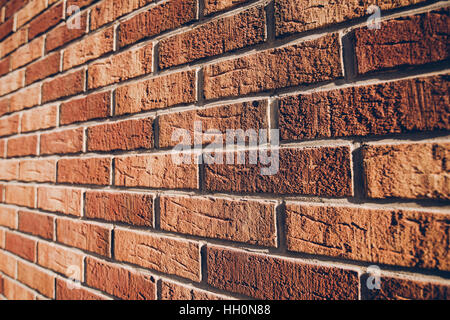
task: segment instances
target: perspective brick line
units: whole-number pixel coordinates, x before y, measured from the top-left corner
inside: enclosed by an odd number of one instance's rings
[[[450,299],[449,255],[450,203],[450,144],[449,51],[450,1],[388,0],[379,5],[383,17],[379,29],[368,28],[368,1],[264,0],[168,0],[164,1],[74,0],[0,0],[0,299],[352,299]],[[262,176],[262,169],[269,166],[262,154],[252,163],[255,147],[227,148],[225,132],[241,129],[246,132],[279,129],[279,143],[270,154],[278,156],[276,173]],[[223,143],[214,152],[215,160],[242,157],[245,163],[197,163],[212,141]],[[179,141],[172,136],[176,128],[186,133],[185,160],[179,165],[173,156],[180,155]],[[374,266],[379,270],[380,288],[366,286]],[[267,139],[257,144],[264,150],[272,146]],[[72,4],[80,7],[79,13],[66,11]],[[201,122],[201,142],[195,128]],[[212,129],[223,133],[216,141]],[[278,135],[269,131],[272,144]]]

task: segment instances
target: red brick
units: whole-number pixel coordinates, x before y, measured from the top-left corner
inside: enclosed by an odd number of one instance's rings
[[[2,96],[9,93],[17,90],[23,87],[24,81],[25,71],[24,69],[20,69],[5,76],[1,78],[0,79],[0,96]]]
[[[28,85],[36,81],[44,79],[49,76],[53,75],[59,72],[60,68],[60,55],[59,51],[54,53],[47,56],[43,59],[33,63],[29,65],[26,69],[25,77],[26,85]]]
[[[8,254],[3,251],[0,250],[0,271],[9,276],[13,278],[16,278],[17,260],[14,256]]]
[[[260,168],[267,168],[271,165],[263,165],[259,162],[255,164],[250,164],[249,153],[245,151],[245,164],[230,164],[226,158],[227,154],[223,154],[224,164],[204,164],[204,190],[219,192],[223,191],[243,193],[264,193],[313,195],[342,197],[352,195],[350,152],[349,147],[320,147],[322,148],[279,149],[279,170],[275,172],[277,159],[276,153],[272,159],[273,164],[268,173],[275,173],[271,175],[263,175]],[[238,158],[234,153],[234,159]]]
[[[363,171],[365,180],[366,194],[371,198],[400,198],[417,199],[421,198],[436,199],[450,199],[449,166],[450,144],[445,142],[440,143],[424,143],[389,145],[368,145],[363,148]]]
[[[10,56],[9,56],[1,60],[0,61],[0,76],[2,76],[8,73],[9,73],[10,69]]]
[[[36,257],[36,241],[18,234],[9,232],[6,232],[5,237],[5,249],[16,255],[32,262],[34,262]]]
[[[15,204],[15,205],[28,207],[35,208],[35,196],[36,188],[31,186],[21,185],[6,185],[5,190],[6,191],[5,196],[5,202],[11,204]]]
[[[60,3],[46,11],[30,23],[29,30],[28,39],[32,39],[38,35],[43,33],[54,26],[61,22],[63,18],[64,4],[65,3],[61,2]]]
[[[42,129],[46,129],[55,127],[57,123],[57,117],[58,109],[57,105],[50,105],[46,106],[37,108],[27,111],[22,114],[21,127],[21,132],[27,132],[34,131]]]
[[[335,299],[357,300],[359,281],[357,272],[350,270],[304,263],[303,262],[230,249],[207,246],[207,283],[217,288],[242,294],[260,299],[273,299],[278,300],[291,299],[312,300]]]
[[[7,36],[13,32],[14,24],[14,19],[9,19],[3,23],[0,24],[0,40],[2,40],[7,37]]]
[[[63,70],[67,70],[91,60],[95,59],[104,55],[114,50],[114,31],[113,27],[110,27],[87,37],[71,45],[64,50],[63,65]]]
[[[0,58],[3,57],[12,52],[27,42],[27,30],[26,28],[22,28],[12,34],[7,38],[0,42]]]
[[[331,2],[324,0],[306,0],[302,1],[288,0],[275,0],[275,19],[276,33],[278,36],[288,34],[307,31],[325,27],[369,15],[367,9],[373,4],[377,5],[381,11],[386,11],[423,2],[426,0],[385,0],[381,2],[373,0],[367,1],[346,1],[341,3],[337,2]]]
[[[106,0],[101,2],[97,5],[93,7],[91,14],[90,21],[90,29],[95,30],[101,26],[114,21],[120,17],[129,13],[154,1],[152,0],[142,0],[124,1]]]
[[[12,16],[20,9],[31,0],[11,0],[7,2],[5,6],[5,17],[7,18]]]
[[[85,217],[104,220],[115,222],[121,222],[134,225],[153,227],[153,195],[134,193],[117,193],[105,192],[87,191],[85,197]]]
[[[75,280],[82,280],[83,260],[83,256],[79,253],[74,251],[55,244],[39,241],[38,244],[38,264],[41,266],[54,271],[58,273],[62,274]]]
[[[104,151],[125,150],[146,149],[150,149],[154,146],[153,137],[153,118],[148,118],[144,119],[135,119],[112,123],[103,124],[95,126],[89,127],[87,131],[87,151]]]
[[[19,168],[19,180],[23,181],[44,182],[55,182],[56,178],[56,160],[52,159],[49,160],[45,159],[40,159],[36,160],[21,160]]]
[[[12,112],[19,111],[33,107],[39,105],[40,99],[41,87],[38,85],[32,87],[28,87],[13,94],[9,101],[9,111]]]
[[[5,158],[6,156],[6,139],[2,139],[1,141],[0,139],[0,158]]]
[[[6,136],[18,133],[20,117],[18,114],[0,118],[0,137],[2,136]]]
[[[4,295],[7,299],[12,300],[34,300],[36,295],[33,291],[29,289],[24,286],[12,281],[11,279],[5,278],[4,279]]]
[[[365,27],[354,30],[354,42],[357,67],[357,72],[360,74],[402,66],[415,66],[435,62],[443,61],[449,58],[448,42],[449,42],[450,25],[449,8],[446,8],[431,12],[413,16],[400,18],[383,22],[380,29],[369,29]]]
[[[7,148],[7,156],[10,157],[22,156],[37,155],[37,135],[30,135],[28,136],[22,136],[8,139]]]
[[[81,9],[99,0],[67,0],[67,5],[66,3],[67,11],[68,12],[66,12],[68,16],[72,14],[68,10],[70,6],[76,6]]]
[[[137,271],[133,271],[127,268],[120,267],[116,265],[88,257],[86,260],[86,283],[90,286],[98,289],[121,299],[128,300],[156,300],[156,282],[153,277]],[[104,280],[108,278],[108,282]]]
[[[0,180],[17,180],[18,176],[19,168],[19,161],[17,160],[0,160]]]
[[[224,61],[204,67],[204,95],[206,99],[242,95],[287,87],[310,84],[332,80],[342,76],[342,71],[339,50],[339,40],[337,34],[330,34],[317,39],[279,48],[272,49],[231,60]]]
[[[191,160],[191,164],[178,164],[174,162],[170,154],[162,155],[157,154],[153,155],[135,155],[115,158],[115,179],[114,183],[116,186],[137,187],[165,188],[178,189],[198,189],[197,174],[198,176],[198,167],[194,163],[193,156],[190,156]]]
[[[245,47],[263,42],[265,39],[265,12],[263,7],[257,7],[237,14],[233,16],[213,21],[202,25],[190,31],[170,37],[161,41],[159,49],[159,65],[162,69],[177,65],[183,64],[204,58],[214,56]]]
[[[143,81],[120,87],[115,92],[116,105],[115,114],[119,115],[131,113],[137,113],[143,111],[169,107],[181,104],[191,103],[197,101],[196,86],[196,75],[195,71],[182,71],[184,72],[175,73]]]
[[[35,17],[45,10],[47,6],[47,1],[37,0],[31,0],[19,11],[18,12],[16,18],[16,27],[17,29],[21,26]]]
[[[363,284],[362,288],[365,289],[365,295],[363,292],[363,299],[366,300],[448,300],[450,297],[450,285],[446,284],[440,284],[435,281],[419,280],[410,279],[398,277],[382,276],[380,279],[380,289],[376,289],[372,290],[368,289]]]
[[[57,182],[60,183],[82,184],[105,185],[109,185],[110,181],[111,159],[107,158],[100,158],[78,159],[62,159],[58,161],[58,165]]]
[[[147,233],[139,233],[123,229],[115,228],[115,246],[114,251],[116,260],[127,262],[168,274],[176,275],[182,277],[195,281],[200,281],[200,248],[198,244],[194,242],[185,240],[180,240]]]
[[[56,278],[56,294],[55,296],[57,300],[105,300],[105,297],[92,291],[87,288],[80,286],[82,285],[75,286],[75,284],[61,279]]]
[[[265,246],[275,247],[277,243],[276,229],[275,222],[276,218],[275,209],[275,203],[266,201],[232,200],[228,200],[217,198],[184,197],[166,196],[162,196],[160,200],[160,225],[161,229],[178,233],[194,235],[204,237],[223,239]]]
[[[204,14],[207,15],[218,12],[230,9],[236,6],[251,1],[249,0],[219,0],[221,1],[215,0],[205,0],[204,3]]]
[[[44,83],[42,89],[42,100],[45,104],[45,102],[52,101],[64,97],[70,96],[84,91],[85,81],[85,70],[79,70],[68,74],[66,74]]]
[[[200,121],[202,125],[202,131],[204,134],[208,130],[219,130],[222,134],[222,143],[226,144],[225,134],[227,129],[241,129],[245,131],[252,129],[257,132],[261,129],[268,129],[268,106],[267,101],[260,101],[246,102],[223,106],[204,109],[193,110],[175,113],[166,114],[159,116],[159,148],[173,147],[180,143],[178,139],[173,140],[172,136],[176,129],[180,129],[187,130],[190,135],[190,144],[194,145],[194,128],[195,122]],[[206,144],[210,143],[219,138],[216,134],[215,137],[203,136],[201,141],[196,143]]]
[[[49,52],[64,45],[65,44],[80,37],[86,33],[87,16],[87,12],[74,16],[69,20],[68,19],[69,26],[65,23],[48,32],[45,46],[46,52]],[[80,24],[80,28],[69,28],[78,21]],[[71,20],[76,19],[78,20]]]
[[[13,208],[6,207],[0,206],[0,226],[8,227],[8,228],[12,229],[16,229],[17,227],[17,210]]]
[[[83,128],[78,128],[74,129],[68,129],[68,130],[52,132],[47,134],[41,134],[40,139],[40,154],[65,154],[82,152],[83,148],[83,138],[84,132]]]
[[[209,292],[193,287],[173,282],[165,281],[161,281],[161,299],[164,300],[221,300],[226,299],[226,297]]]
[[[56,221],[56,237],[57,241],[66,245],[109,257],[111,256],[111,228],[104,227],[100,225],[69,219],[58,218]]]
[[[14,70],[27,64],[43,56],[43,52],[44,42],[44,37],[40,37],[19,48],[15,52],[11,54],[11,69]]]
[[[5,231],[4,229],[0,229],[0,248],[2,248],[3,249],[5,245],[4,240],[5,242]],[[1,265],[0,263],[0,267],[1,269]]]
[[[17,279],[24,284],[34,289],[45,296],[50,298],[54,298],[54,289],[55,277],[47,273],[33,265],[27,264],[20,261],[18,263],[18,268]]]
[[[436,269],[448,271],[450,268],[450,264],[447,258],[449,249],[447,243],[449,236],[445,230],[449,228],[450,220],[444,214],[412,210],[386,209],[369,209],[354,207],[350,207],[315,205],[307,205],[288,203],[286,207],[286,218],[287,246],[288,250],[302,252],[315,255],[323,255],[375,263],[411,267]]]
[[[81,216],[81,200],[82,194],[81,190],[69,188],[55,187],[39,187],[37,192],[37,207],[41,209],[53,212],[57,212],[70,215]]]
[[[110,113],[111,97],[111,91],[88,95],[87,97],[70,101],[62,104],[60,108],[60,124],[63,125],[95,119],[108,117]]]
[[[18,211],[18,229],[22,232],[27,233],[44,238],[51,240],[53,239],[54,217],[48,215],[35,213],[30,211]]]
[[[91,64],[88,70],[88,88],[92,89],[108,85],[126,80],[152,72],[152,58],[153,46],[151,43],[143,47],[134,48]]]
[[[119,46],[122,47],[136,42],[144,38],[154,36],[166,31],[174,29],[192,21],[196,20],[197,14],[197,0],[172,0],[167,2],[160,4],[125,21],[120,24],[119,39]]]

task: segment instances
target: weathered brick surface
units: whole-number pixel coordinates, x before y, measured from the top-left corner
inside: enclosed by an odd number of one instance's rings
[[[35,62],[29,65],[26,69],[26,75],[25,73],[26,81],[26,86],[36,81],[41,80],[45,78],[54,74],[58,73],[60,69],[60,55],[59,51],[54,53],[47,56],[43,59]]]
[[[78,270],[82,271],[83,261],[83,256],[79,253],[61,246],[53,244],[47,242],[39,241],[38,244],[38,252],[37,263],[41,266],[61,274],[68,276],[75,280],[82,280],[82,272],[74,272]]]
[[[19,165],[19,161],[17,160],[0,160],[0,180],[8,180],[6,181],[12,180],[16,180],[18,176]]]
[[[58,161],[57,183],[83,184],[104,185],[108,185],[110,182],[111,160],[108,158],[97,158],[79,159],[76,158],[72,159],[62,159]]]
[[[19,111],[33,107],[39,105],[41,88],[38,84],[37,86],[28,87],[15,93],[10,97],[9,102],[9,112]]]
[[[21,137],[8,139],[7,148],[7,157],[15,157],[20,156],[37,155],[37,143],[38,135],[31,135],[29,136],[23,136]]]
[[[44,83],[42,89],[42,102],[48,102],[60,98],[69,96],[74,95],[83,91],[85,86],[85,70],[82,69],[71,73],[66,74]]]
[[[35,38],[38,35],[44,32],[61,22],[63,18],[64,4],[65,3],[61,2],[60,3],[46,11],[38,17],[31,22],[29,28],[28,38],[31,39]]]
[[[83,148],[83,137],[84,133],[82,128],[75,129],[71,129],[43,134],[41,134],[40,139],[40,155],[49,154],[62,154],[75,153],[82,152]]]
[[[448,159],[450,152],[450,143],[426,143],[390,145],[368,145],[363,150],[363,166],[366,190],[367,196],[374,198],[388,198],[392,197],[399,198],[418,199],[422,198],[435,199],[450,199],[450,191]]]
[[[250,1],[248,0],[223,0],[219,1],[215,0],[205,0],[204,3],[204,14],[207,15],[218,12],[223,11],[227,9],[234,8],[232,7],[245,3]]]
[[[5,185],[5,202],[10,204],[14,204],[20,206],[28,207],[33,208],[35,207],[35,198],[36,188],[32,186],[24,185]]]
[[[26,43],[27,39],[27,30],[26,28],[22,28],[5,39],[0,43],[0,57],[3,57],[12,52],[18,48],[22,45]]]
[[[47,215],[37,213],[30,211],[22,211],[22,210],[18,212],[18,229],[22,232],[37,236],[51,240],[53,239],[54,231],[54,217]]]
[[[60,111],[60,125],[64,125],[79,122],[108,117],[110,113],[111,97],[111,93],[108,91],[104,92],[91,94],[86,97],[79,99],[75,99],[65,103],[61,104]]]
[[[36,260],[36,241],[30,238],[21,235],[17,233],[14,233],[7,231],[5,235],[5,249],[10,252],[20,257],[33,262]]]
[[[4,117],[0,120],[0,136],[7,136],[9,135],[18,133],[19,129],[19,127],[20,115],[16,114],[10,116]]]
[[[5,277],[4,279],[3,277],[3,284],[4,288],[3,293],[6,298],[12,300],[34,300],[35,298],[35,293],[31,290],[22,285],[20,285],[17,283],[12,281],[12,280]]]
[[[0,251],[0,271],[9,276],[13,278],[15,278],[17,266],[17,259],[13,256],[9,254],[6,253],[6,251]]]
[[[23,81],[25,71],[23,70],[25,69],[21,69],[2,77],[0,83],[0,96],[2,96],[9,93],[17,90],[23,87],[24,79]]]
[[[45,296],[53,299],[54,293],[54,286],[55,278],[51,275],[32,265],[19,261],[18,266],[17,279],[21,282],[34,289]]]
[[[27,111],[22,114],[21,125],[21,132],[28,132],[55,127],[57,123],[57,116],[58,110],[57,105],[48,105],[46,106],[32,109]]]
[[[195,288],[183,285],[178,283],[167,281],[161,281],[161,299],[164,300],[221,300],[225,299],[225,297],[210,292]]]
[[[48,32],[46,39],[46,51],[49,52],[64,45],[65,44],[80,37],[86,33],[87,13],[83,13],[76,16],[71,17],[68,21],[70,27],[74,22],[79,21],[80,28],[74,28],[68,27],[67,23],[66,23],[55,28]],[[77,19],[75,21],[72,19]]]
[[[36,39],[21,47],[17,50],[11,55],[11,69],[14,70],[27,64],[41,57],[43,53],[44,39],[45,38],[41,37]]]
[[[56,212],[70,215],[81,216],[81,202],[82,194],[80,190],[71,188],[55,187],[39,187],[37,191],[37,207],[46,211]]]
[[[332,299],[345,299],[356,300],[358,296],[358,274],[354,271],[349,270],[303,263],[291,260],[249,253],[242,251],[211,246],[207,246],[207,283],[218,288],[242,294],[260,299],[274,299],[278,300],[289,299],[309,299],[313,300]]]
[[[72,283],[68,281],[63,280],[56,278],[56,289],[55,295],[57,300],[105,300],[105,297],[94,292],[86,288],[80,286],[76,286]]]
[[[12,229],[16,229],[17,227],[17,210],[13,208],[5,207],[0,207],[0,226],[8,227],[8,228]]]
[[[56,160],[52,159],[48,160],[46,159],[38,159],[36,160],[24,160],[20,161],[19,170],[19,180],[23,181],[46,182],[55,182],[56,178]]]

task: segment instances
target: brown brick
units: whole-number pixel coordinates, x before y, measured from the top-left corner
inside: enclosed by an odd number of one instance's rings
[[[0,229],[0,248],[2,248],[3,249],[5,245],[4,240],[5,242],[5,231],[4,229]],[[1,269],[1,262],[0,264],[0,271]]]
[[[286,206],[286,214],[287,244],[288,250],[317,255],[323,255],[382,264],[436,269],[449,271],[450,264],[447,258],[449,251],[447,244],[449,236],[447,230],[450,224],[450,219],[443,214],[421,211],[390,209],[369,209],[354,207],[348,207],[316,205],[302,205],[289,202]]]
[[[17,210],[13,208],[5,207],[1,206],[0,209],[0,226],[8,227],[8,228],[12,229],[16,229],[17,227]]]
[[[173,36],[160,42],[159,55],[159,65],[162,69],[177,65],[183,64],[204,58],[214,56],[245,47],[263,42],[265,39],[265,12],[263,7],[257,7],[244,11],[233,16],[213,21],[198,27],[193,30]]]
[[[29,289],[24,286],[12,281],[12,280],[7,278],[3,278],[4,282],[4,295],[7,299],[12,300],[34,300],[36,295],[33,291]]]
[[[54,53],[47,56],[43,59],[33,63],[27,67],[25,75],[26,79],[26,86],[36,81],[44,79],[49,76],[53,75],[59,72],[60,68],[60,55],[59,51]]]
[[[83,128],[77,128],[75,129],[70,129],[62,131],[53,132],[46,134],[41,134],[40,139],[40,154],[62,154],[75,153],[82,152],[83,148],[83,136],[84,132]]]
[[[53,239],[54,219],[52,216],[33,212],[29,211],[18,211],[18,229],[22,232],[28,233],[37,236],[51,240]]]
[[[25,263],[18,261],[18,268],[17,279],[21,282],[34,289],[45,296],[50,298],[54,298],[54,289],[55,277],[33,265]]]
[[[22,114],[21,127],[21,132],[27,132],[34,131],[42,129],[52,128],[56,126],[57,122],[57,117],[58,109],[56,105],[50,105],[46,106],[37,108],[27,111]]]
[[[0,118],[0,137],[2,136],[6,136],[14,134],[17,134],[19,130],[19,124],[20,118],[19,114],[15,114],[10,116]]]
[[[64,50],[63,65],[63,70],[67,70],[91,60],[95,59],[104,55],[114,50],[114,31],[113,27],[110,27],[87,37],[78,42],[73,44]]]
[[[136,155],[120,157],[115,158],[115,179],[114,183],[116,186],[137,187],[166,188],[175,189],[198,189],[197,177],[198,173],[198,166],[194,164],[193,156],[190,156],[191,164],[178,164],[174,162],[170,154],[162,155],[157,154],[155,155]]]
[[[366,193],[370,198],[400,198],[417,199],[421,198],[436,199],[450,199],[449,164],[450,144],[444,142],[440,143],[423,143],[391,145],[371,145],[363,147],[363,171],[365,179]]]
[[[17,258],[4,252],[4,251],[0,250],[0,271],[9,276],[15,279],[16,273]]]
[[[242,294],[260,299],[274,299],[278,300],[291,299],[313,300],[334,299],[342,299],[357,300],[359,281],[357,272],[340,268],[308,264],[298,261],[285,259],[230,249],[207,246],[207,282],[214,287]]]
[[[17,29],[38,15],[47,8],[47,1],[37,0],[31,0],[19,11],[18,12],[16,18],[16,27]]]
[[[76,6],[81,9],[99,0],[67,0],[67,4],[66,5],[68,9],[71,6]],[[67,10],[67,15],[71,15],[72,13]]]
[[[50,243],[39,241],[38,244],[38,257],[37,261],[39,265],[46,268],[62,274],[66,276],[70,277],[75,280],[82,280],[83,260],[83,256],[79,253],[61,246]]]
[[[6,156],[6,139],[2,139],[1,141],[0,139],[0,158],[5,158]],[[0,197],[1,199],[1,194]]]
[[[357,72],[360,74],[402,66],[415,66],[435,62],[443,61],[449,58],[449,53],[448,46],[450,30],[450,18],[449,16],[450,8],[446,8],[440,10],[413,16],[400,18],[383,22],[380,29],[374,29],[372,30],[365,27],[354,30],[354,42],[357,67]]]
[[[17,180],[19,170],[19,161],[17,160],[0,160],[0,180]]]
[[[42,101],[46,102],[73,95],[83,92],[85,84],[85,70],[80,70],[67,74],[66,74],[44,83],[42,89]]]
[[[126,80],[152,72],[152,58],[153,46],[151,43],[143,47],[134,48],[91,64],[88,70],[88,88],[92,89],[108,85]]]
[[[163,280],[161,283],[161,299],[164,300],[221,300],[226,299],[226,297],[209,292],[203,290],[178,283]]]
[[[87,191],[85,197],[85,217],[104,220],[115,222],[121,222],[134,225],[153,227],[153,195],[134,193],[117,193],[105,192]]]
[[[136,42],[144,38],[154,36],[169,30],[174,29],[187,23],[196,20],[197,13],[197,7],[196,0],[172,0],[167,2],[160,4],[125,21],[120,24],[119,39],[119,46],[122,47]]]
[[[10,99],[9,110],[11,112],[19,111],[33,107],[39,105],[40,99],[41,88],[38,84],[37,86],[28,87],[13,94]]]
[[[64,3],[60,1],[60,3],[46,11],[30,23],[29,30],[28,39],[32,39],[38,35],[43,33],[60,22],[62,21],[63,17]]]
[[[87,131],[87,151],[104,151],[125,150],[146,149],[150,149],[154,146],[153,129],[153,118],[148,118],[144,119],[134,119],[112,123],[103,124],[95,126],[89,127]]]
[[[167,196],[162,196],[160,200],[160,225],[161,229],[174,232],[212,238],[223,239],[265,246],[275,247],[277,243],[275,220],[275,203],[266,201],[232,200],[228,200],[217,198],[183,197]]]
[[[19,168],[19,180],[23,181],[44,182],[55,182],[56,178],[56,160],[52,159],[49,160],[45,159],[40,159],[36,160],[21,160]]]
[[[207,15],[218,12],[230,9],[240,4],[245,3],[250,1],[248,0],[219,0],[221,1],[215,0],[204,0],[204,14]]]
[[[69,21],[69,26],[65,23],[48,32],[46,39],[46,52],[49,52],[64,45],[65,44],[80,37],[86,33],[87,16],[87,12],[72,17]],[[70,28],[71,25],[78,20],[80,24],[80,28]],[[79,19],[74,21],[73,19]]]
[[[83,184],[104,185],[109,185],[110,181],[111,159],[107,158],[96,158],[80,159],[74,158],[76,159],[62,159],[58,161],[57,183]]]
[[[66,245],[109,257],[111,256],[111,228],[104,227],[96,224],[70,219],[57,218],[56,223],[56,237],[57,241]]]
[[[2,40],[7,37],[7,36],[13,32],[14,24],[14,19],[9,19],[3,23],[0,24],[0,40]]]
[[[74,283],[57,278],[56,281],[56,296],[55,296],[57,300],[105,300],[105,297],[88,289],[81,286],[82,285],[75,286]]]
[[[5,235],[5,249],[11,252],[16,255],[32,262],[34,262],[36,257],[36,241],[18,234],[7,231]]]
[[[245,131],[251,129],[257,132],[261,129],[268,129],[268,123],[267,116],[268,110],[268,106],[267,101],[260,101],[246,102],[223,106],[204,109],[193,110],[182,112],[166,114],[159,116],[159,148],[173,147],[181,142],[177,139],[173,140],[172,136],[177,128],[189,131],[191,145],[194,145],[194,126],[197,121],[201,122],[203,134],[208,130],[217,130],[222,133],[223,143],[226,143],[225,135],[227,129],[241,129]],[[220,136],[214,135],[214,137],[207,136],[203,136],[201,141],[196,143],[206,144],[211,143]]]
[[[19,185],[6,185],[5,190],[5,202],[9,204],[15,204],[15,205],[28,207],[35,208],[35,198],[36,188],[31,186]]]
[[[275,0],[275,18],[276,32],[277,36],[321,28],[369,15],[366,10],[373,4],[378,6],[380,10],[385,11],[424,2],[426,0],[388,0],[378,1],[372,0],[366,1],[350,0],[343,2],[332,2],[325,0],[306,0],[302,1],[288,0]]]
[[[175,73],[143,81],[120,87],[115,91],[116,105],[115,114],[120,115],[130,113],[135,113],[143,111],[169,107],[181,104],[191,103],[197,101],[196,86],[196,75],[195,71],[182,71],[184,72]]]
[[[330,34],[314,40],[307,41],[297,44],[269,50],[231,60],[224,61],[204,67],[204,95],[207,100],[221,97],[236,96],[293,86],[309,84],[332,80],[342,76],[339,49],[339,40],[337,34]]]
[[[5,76],[1,78],[0,79],[0,96],[2,96],[9,93],[17,90],[23,87],[25,73],[25,69],[20,69]]]
[[[81,190],[77,189],[57,187],[39,187],[37,193],[38,191],[37,203],[37,207],[41,209],[53,212],[57,212],[70,215],[81,216],[81,200],[82,194]]]
[[[102,261],[88,257],[86,260],[86,283],[90,286],[98,289],[121,299],[128,300],[156,300],[156,282],[153,277],[143,273]],[[108,278],[108,282],[104,280]]]
[[[250,153],[244,152],[245,164],[236,164],[236,154],[234,154],[234,162],[230,164],[227,158],[228,154],[220,154],[223,158],[224,164],[204,164],[204,190],[219,192],[223,191],[243,193],[264,193],[313,195],[341,197],[352,195],[352,190],[350,156],[350,151],[348,147],[322,147],[320,148],[290,149],[279,149],[279,161],[275,153],[271,159],[272,167],[264,176],[261,168],[269,168],[271,164],[263,165],[259,162],[255,164],[250,164]],[[276,168],[276,163],[279,163],[279,169]]]
[[[8,18],[12,16],[26,4],[31,0],[8,0],[5,6],[5,17]]]
[[[97,5],[93,7],[91,14],[90,21],[90,29],[95,30],[101,26],[114,21],[120,17],[129,13],[154,1],[152,0],[138,0],[126,1],[106,0],[101,2]]]
[[[450,296],[450,285],[446,284],[440,284],[435,281],[420,280],[416,280],[398,277],[381,276],[380,281],[380,289],[375,289],[373,290],[367,289],[367,286],[362,285],[363,291],[363,299],[366,300],[449,300]],[[367,277],[362,279],[367,281]]]
[[[194,281],[200,281],[200,250],[199,245],[195,242],[160,236],[148,233],[140,233],[128,230],[115,228],[115,246],[114,251],[116,260],[135,264],[161,272],[187,278]]]
[[[0,76],[2,76],[8,73],[9,73],[10,69],[10,56],[9,56],[5,58],[0,60]]]
[[[11,34],[8,38],[7,38],[3,40],[0,44],[0,58],[3,57],[12,52],[27,42],[27,28],[23,28]]]
[[[33,135],[29,136],[22,136],[8,139],[7,148],[7,156],[10,157],[37,155],[37,135]]]
[[[27,64],[43,56],[43,52],[44,42],[44,36],[36,39],[21,47],[11,54],[11,69],[14,70]]]
[[[111,92],[107,91],[109,92],[104,92],[92,94],[80,99],[72,100],[68,102],[61,104],[60,111],[60,124],[63,125],[91,120],[95,119],[108,117],[110,113],[111,97]]]

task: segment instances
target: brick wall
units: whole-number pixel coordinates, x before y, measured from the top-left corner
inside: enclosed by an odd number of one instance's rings
[[[449,1],[401,0],[366,1],[286,0],[257,1],[235,0],[100,0],[0,0],[0,297],[6,299],[363,299],[450,299],[450,204]],[[199,148],[186,152],[187,163],[176,163],[173,156],[178,142],[172,139],[173,129],[185,129],[189,138],[195,137],[194,124],[198,122],[207,129],[279,129],[279,147],[263,140],[262,147],[278,153],[278,171],[266,176],[259,171],[268,163],[199,163]],[[367,23],[374,17],[366,11],[372,3],[380,6],[382,22],[378,29]],[[213,155],[235,155],[236,150],[223,149]],[[253,149],[245,147],[241,153],[248,161]]]

